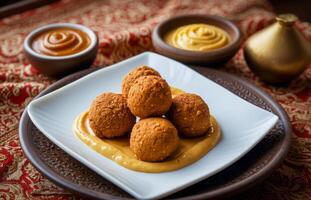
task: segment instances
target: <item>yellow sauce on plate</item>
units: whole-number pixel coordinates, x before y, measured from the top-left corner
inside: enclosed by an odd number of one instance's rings
[[[186,50],[197,51],[208,51],[221,48],[225,46],[230,42],[230,38],[227,32],[222,29],[212,25],[204,24],[191,24],[187,25],[181,26],[169,32],[164,38],[167,43],[174,47]]]
[[[209,133],[201,137],[189,139],[180,138],[180,143],[176,152],[163,162],[146,162],[138,160],[130,149],[129,142],[129,138],[125,137],[113,139],[102,139],[94,135],[94,134],[88,123],[88,112],[82,112],[76,119],[73,125],[74,132],[79,139],[91,148],[102,155],[111,160],[126,168],[136,171],[152,173],[166,172],[169,171],[176,170],[191,164],[198,160],[202,157],[216,145],[221,136],[220,128],[214,117],[211,117],[212,128],[210,129]]]
[[[178,88],[177,88],[170,86],[171,94],[172,94],[172,98],[173,98],[179,94],[185,93],[184,92],[184,91]]]

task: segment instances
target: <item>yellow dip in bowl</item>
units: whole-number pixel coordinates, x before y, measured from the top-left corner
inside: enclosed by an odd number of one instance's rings
[[[215,26],[201,23],[197,24],[192,24],[181,26],[177,28],[172,30],[165,36],[164,40],[169,44],[174,47],[186,50],[195,51],[202,51],[204,52],[212,50],[221,48],[227,45],[230,41],[230,37],[227,32],[222,29]]]

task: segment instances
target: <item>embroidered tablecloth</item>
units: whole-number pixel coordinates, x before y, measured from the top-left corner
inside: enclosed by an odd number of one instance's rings
[[[83,0],[63,0],[52,4],[15,15],[0,20],[0,199],[76,199],[72,194],[56,186],[40,174],[29,162],[24,156],[19,143],[18,132],[19,119],[26,105],[39,93],[54,81],[42,75],[26,60],[22,50],[23,41],[26,35],[34,29],[43,25],[58,22],[66,22],[83,24],[91,28],[99,35],[99,50],[95,65],[108,65],[119,61],[147,50],[153,50],[151,39],[151,33],[154,26],[162,20],[174,15],[185,13],[198,13],[225,16],[235,22],[246,37],[272,23],[275,15],[271,6],[263,0],[226,0],[222,1],[214,0],[195,1],[189,0],[182,1],[176,0],[144,0],[134,1],[124,0],[120,1],[96,0],[89,1]],[[263,83],[249,70],[244,60],[242,50],[240,50],[229,63],[219,69],[246,78],[269,93],[279,102],[289,115],[294,130],[292,146],[287,157],[281,166],[262,184],[256,187],[247,196],[259,199],[311,199],[311,66],[297,79],[285,88],[272,87]],[[298,22],[297,26],[311,41],[311,24]]]

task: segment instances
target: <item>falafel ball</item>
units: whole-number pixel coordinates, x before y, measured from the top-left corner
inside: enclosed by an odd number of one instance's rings
[[[167,115],[167,116],[176,127],[178,130],[180,135],[186,137],[193,137],[200,136],[206,133],[211,126],[210,119],[210,115],[208,106],[201,97],[195,94],[183,93],[178,95],[173,98],[173,102]]]
[[[131,133],[130,140],[130,148],[139,160],[151,162],[162,161],[172,154],[177,148],[179,143],[179,139],[178,135],[177,130],[171,122],[163,118],[146,118],[148,119],[143,119],[136,123],[133,128]]]
[[[134,84],[135,80],[142,76],[147,76],[152,75],[161,77],[159,73],[153,69],[147,66],[142,66],[133,70],[126,75],[122,82],[122,95],[126,98],[127,98],[130,87]]]
[[[136,116],[143,118],[158,116],[162,116],[164,114],[168,111],[170,107],[172,102],[171,91],[169,86],[165,80],[158,76],[143,76],[138,78],[132,86],[129,91],[127,101],[128,106],[132,113]]]
[[[126,100],[121,94],[109,93],[103,93],[95,98],[90,107],[88,115],[90,125],[95,135],[101,138],[112,138],[124,135],[128,132],[130,132],[135,123],[136,119],[134,115],[132,114],[127,106]]]

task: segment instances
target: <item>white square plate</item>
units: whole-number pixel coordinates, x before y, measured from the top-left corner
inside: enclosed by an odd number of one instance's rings
[[[251,104],[210,80],[184,65],[173,60],[154,53],[146,52],[90,74],[72,83],[31,102],[28,108],[28,112],[35,125],[53,142],[69,154],[102,176],[114,183],[137,198],[142,199],[160,198],[180,190],[212,175],[227,167],[240,158],[259,142],[274,125],[278,119],[276,115]],[[222,137],[220,141],[206,156],[189,166],[175,171],[162,173],[144,173],[129,170],[117,164],[94,151],[79,140],[72,131],[72,125],[76,116],[87,109],[94,98],[102,92],[121,92],[121,82],[124,76],[131,70],[140,65],[148,65],[160,72],[170,85],[180,88],[188,92],[198,94],[208,103],[211,113],[215,116],[221,127]]]

